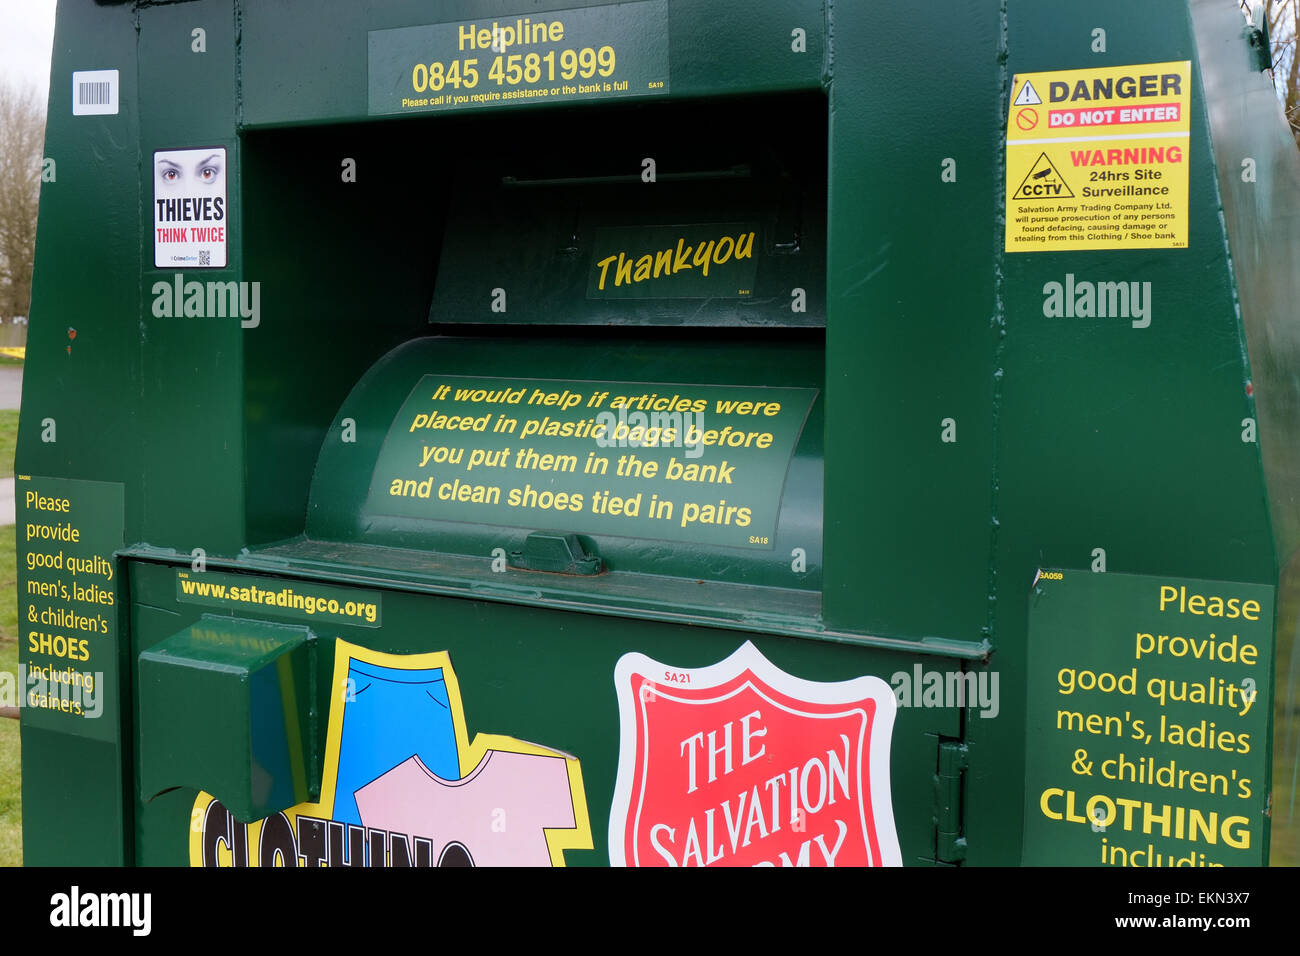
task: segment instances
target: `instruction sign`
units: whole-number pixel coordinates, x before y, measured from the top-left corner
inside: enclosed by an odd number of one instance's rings
[[[1028,865],[1121,866],[1262,866],[1267,837],[1274,604],[1274,588],[1265,585],[1071,570],[1042,570],[1030,595],[1023,864]]]
[[[1014,78],[1007,122],[1005,248],[1008,253],[1056,250],[1183,248],[1188,244],[1188,174],[1190,127],[1190,61],[1080,70],[1017,74]]]
[[[115,740],[118,733],[118,623],[121,595],[114,552],[124,544],[124,491],[121,483],[19,475],[15,483],[18,577],[19,649],[18,701],[25,726],[73,733],[97,740]],[[7,697],[10,690],[0,679],[0,693]]]
[[[641,0],[634,2],[551,12],[528,11],[509,15],[373,31],[368,34],[368,111],[371,115],[455,112],[478,108],[565,101],[621,99],[626,97],[666,95],[669,91],[668,0]]]
[[[365,509],[369,514],[537,528],[562,527],[581,533],[637,537],[766,550],[772,550],[788,467],[818,390],[807,388],[584,381],[424,375],[402,405],[379,452]]]

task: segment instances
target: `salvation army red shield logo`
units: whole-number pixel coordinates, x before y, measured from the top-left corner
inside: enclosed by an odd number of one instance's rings
[[[631,866],[864,866],[901,865],[889,784],[890,745],[897,700],[886,682],[870,675],[838,683],[809,682],[781,671],[748,641],[726,660],[700,669],[675,668],[634,652],[623,656],[614,669],[620,717],[620,756],[609,830],[611,864]]]

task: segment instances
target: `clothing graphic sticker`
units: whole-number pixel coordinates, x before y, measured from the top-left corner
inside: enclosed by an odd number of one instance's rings
[[[507,736],[481,733],[469,740],[458,681],[446,652],[402,656],[372,651],[336,640],[321,797],[249,824],[240,823],[213,795],[201,792],[194,803],[189,841],[191,866],[564,866],[564,851],[593,848],[580,762],[568,754]]]
[[[414,670],[379,667],[352,660],[343,695],[343,712],[336,798],[333,819],[358,826],[361,822],[353,792],[413,755],[436,773],[455,779],[459,776],[459,763],[451,707],[441,668]]]
[[[474,866],[546,866],[550,863],[546,837],[547,828],[572,829],[575,824],[565,759],[561,757],[489,750],[476,768],[460,780],[446,780],[433,773],[415,756],[358,791],[356,797],[365,827],[430,838],[438,856],[448,847],[459,844]]]

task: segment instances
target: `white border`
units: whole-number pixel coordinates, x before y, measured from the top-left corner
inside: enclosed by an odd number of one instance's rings
[[[902,862],[894,820],[890,779],[890,752],[897,702],[892,688],[879,677],[865,676],[842,682],[820,682],[805,680],[785,672],[770,661],[748,640],[726,659],[701,669],[674,668],[635,651],[625,654],[618,660],[614,673],[620,722],[618,768],[608,827],[609,854],[611,866],[628,866],[624,850],[626,822],[631,806],[633,775],[637,753],[635,697],[630,680],[637,673],[656,682],[655,695],[677,700],[658,686],[657,675],[669,670],[690,674],[690,687],[704,689],[719,686],[747,671],[784,695],[811,703],[853,705],[869,699],[876,703],[876,716],[871,725],[869,794],[881,857],[880,866],[902,866]],[[859,740],[857,767],[860,792],[862,747]],[[738,686],[739,691],[752,684]]]

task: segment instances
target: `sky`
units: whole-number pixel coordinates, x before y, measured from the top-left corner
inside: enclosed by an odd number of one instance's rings
[[[47,103],[56,0],[0,0],[0,79],[10,84],[28,84],[35,89],[40,105]]]

